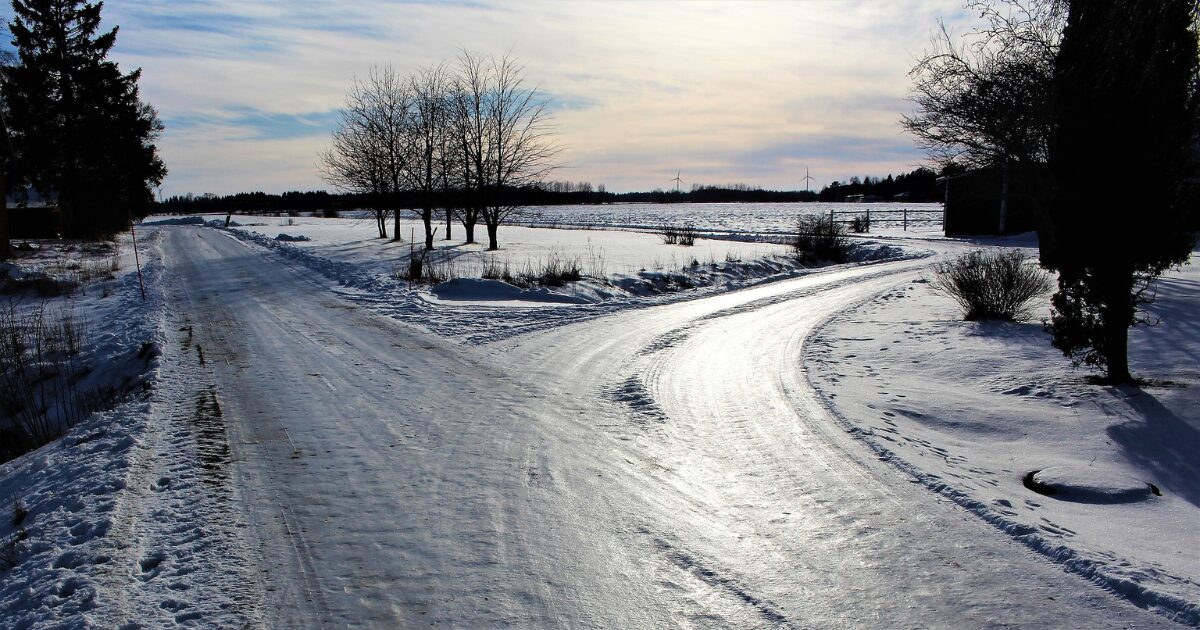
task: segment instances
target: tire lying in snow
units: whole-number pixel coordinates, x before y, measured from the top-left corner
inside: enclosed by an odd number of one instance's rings
[[[1060,500],[1082,503],[1128,503],[1146,500],[1154,496],[1162,496],[1159,488],[1153,484],[1101,469],[1086,467],[1057,466],[1029,472],[1023,479],[1025,487],[1040,494]]]

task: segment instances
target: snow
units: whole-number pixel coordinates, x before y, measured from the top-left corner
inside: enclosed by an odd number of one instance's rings
[[[335,626],[821,627],[1160,626],[1200,623],[1200,487],[1196,305],[1200,276],[1195,264],[1165,277],[1152,312],[1163,321],[1131,336],[1133,371],[1150,379],[1141,389],[1094,386],[1052,349],[1038,323],[961,322],[953,303],[928,287],[932,262],[972,247],[1031,247],[1031,236],[964,241],[889,227],[862,238],[855,263],[810,269],[790,262],[782,245],[752,241],[775,228],[753,229],[750,208],[721,208],[721,217],[686,216],[691,206],[669,220],[736,229],[689,249],[661,243],[643,207],[616,218],[585,207],[592,230],[503,227],[499,254],[440,240],[432,259],[460,277],[433,285],[411,285],[395,273],[406,268],[412,245],[372,238],[373,223],[358,219],[248,219],[226,231],[223,217],[165,218],[139,229],[148,300],[142,303],[123,240],[119,276],[84,288],[73,300],[97,330],[85,353],[99,382],[121,383],[131,393],[115,410],[93,415],[56,442],[0,466],[0,497],[15,497],[28,512],[21,526],[0,517],[0,542],[17,540],[18,564],[0,575],[4,627]],[[585,279],[562,286],[524,288],[478,277],[492,255],[514,267],[579,259]]]
[[[1200,624],[1200,470],[1191,454],[1200,449],[1200,374],[1196,369],[1200,346],[1193,324],[1200,270],[1194,263],[1164,277],[1150,313],[1161,320],[1155,327],[1133,329],[1130,342],[1131,366],[1150,383],[1140,388],[1091,385],[1084,370],[1075,371],[1054,348],[1039,323],[964,322],[951,300],[930,290],[927,271],[832,320],[812,342],[806,365],[811,380],[847,428],[884,458],[927,487],[967,508],[1024,544],[1110,590],[1183,623]],[[1046,496],[1026,487],[1025,477],[1032,472],[1035,480],[1062,492]],[[1037,316],[1048,317],[1048,304],[1041,304]],[[1149,484],[1162,490],[1156,497]]]
[[[147,299],[142,298],[129,234],[119,238],[120,272],[116,278],[85,285],[65,299],[94,332],[82,353],[81,363],[94,367],[79,384],[86,389],[109,388],[125,396],[113,410],[93,414],[56,441],[0,466],[0,495],[6,498],[0,529],[0,544],[16,565],[0,574],[0,607],[6,628],[71,628],[156,627],[201,621],[216,626],[240,626],[254,615],[251,578],[229,547],[239,545],[238,519],[231,509],[229,495],[222,506],[203,481],[202,432],[196,425],[195,399],[184,396],[194,376],[179,373],[179,357],[167,340],[165,274],[161,245],[162,232],[150,231],[137,235]],[[21,265],[62,267],[61,258],[78,255],[78,247],[44,242],[35,256],[18,259]],[[17,523],[17,505],[28,514]]]
[[[1155,496],[1162,496],[1154,484],[1118,474],[1104,469],[1063,466],[1053,466],[1039,471],[1031,471],[1026,478],[1026,487],[1039,493],[1054,497],[1059,500],[1087,503],[1122,503],[1148,500]]]
[[[912,233],[940,234],[942,205],[938,203],[915,203],[899,202],[856,204],[815,202],[811,203],[686,203],[664,204],[630,203],[593,205],[532,207],[519,221],[533,225],[580,227],[584,228],[653,230],[663,226],[692,226],[702,233],[720,235],[726,238],[745,238],[753,236],[782,236],[792,233],[799,215],[817,215],[825,217],[833,209],[837,221],[848,220],[852,217],[872,213],[872,230],[903,231],[903,210],[911,212],[909,229]]]

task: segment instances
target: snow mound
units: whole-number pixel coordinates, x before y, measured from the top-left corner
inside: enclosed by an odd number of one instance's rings
[[[284,233],[280,233],[275,238],[276,241],[287,242],[304,242],[311,241],[310,237],[302,235],[293,236]]]
[[[1039,493],[1062,500],[1083,503],[1128,503],[1146,500],[1160,493],[1156,485],[1105,470],[1089,467],[1057,466],[1031,472],[1026,478],[1026,486]]]
[[[567,295],[554,292],[546,288],[523,289],[503,281],[491,279],[457,278],[435,285],[430,290],[439,300],[481,302],[505,302],[516,301],[583,304],[590,302],[582,297]]]

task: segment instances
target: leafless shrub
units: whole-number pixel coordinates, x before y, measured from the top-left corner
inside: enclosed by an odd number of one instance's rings
[[[679,243],[679,238],[680,236],[679,231],[675,226],[665,225],[659,229],[659,234],[664,244],[673,245]]]
[[[497,279],[521,287],[545,286],[554,287],[562,286],[569,282],[580,281],[583,277],[583,265],[579,257],[566,258],[552,252],[545,261],[531,262],[527,261],[523,267],[514,271],[512,266],[507,260],[499,261],[494,258],[484,258],[482,276],[486,279]]]
[[[1030,317],[1030,302],[1052,290],[1051,278],[1017,250],[994,252],[974,250],[952,260],[935,265],[935,276],[931,284],[934,290],[955,300],[962,308],[965,320],[993,319],[1011,321],[1027,321]]]
[[[81,386],[81,381],[91,370],[80,357],[89,332],[89,326],[68,307],[50,308],[45,301],[31,310],[21,310],[15,301],[10,301],[0,312],[0,434],[4,438],[0,456],[6,460],[53,440],[94,411],[109,407],[118,397]]]
[[[426,284],[436,284],[460,277],[459,271],[453,257],[449,255],[438,255],[424,250],[419,253],[412,255],[409,260],[407,270],[398,271],[396,275],[401,278],[410,282]]]
[[[844,225],[819,216],[806,216],[799,219],[796,233],[792,243],[793,250],[800,260],[807,263],[823,261],[841,264],[847,260],[850,248],[849,241],[846,236]]]
[[[665,225],[660,228],[658,232],[664,244],[672,245],[693,246],[697,237],[697,230],[693,224],[687,224],[681,227],[670,225]]]

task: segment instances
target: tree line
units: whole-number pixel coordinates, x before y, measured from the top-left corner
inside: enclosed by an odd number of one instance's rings
[[[710,185],[695,184],[687,191],[661,190],[618,193],[607,191],[604,184],[595,185],[586,181],[572,182],[551,180],[503,190],[504,199],[520,207],[562,205],[627,203],[793,203],[818,201],[841,202],[849,195],[860,194],[872,195],[884,200],[892,200],[903,194],[903,200],[918,202],[937,202],[943,197],[937,179],[940,175],[957,174],[961,169],[952,168],[941,173],[923,167],[897,176],[852,178],[845,184],[835,181],[818,192],[769,190],[745,184]],[[201,213],[224,212],[251,213],[312,212],[366,209],[378,199],[370,193],[314,191],[292,191],[279,194],[249,192],[220,196],[209,193],[197,195],[189,194],[169,197],[157,203],[157,211],[167,213]],[[415,189],[403,189],[390,196],[390,205],[421,216],[421,202],[426,193]],[[454,189],[446,193],[438,189],[428,193],[435,208],[451,207],[451,217],[457,221],[459,214],[453,210],[460,201],[461,191]],[[389,208],[384,216],[392,216]]]
[[[961,169],[951,166],[939,173],[925,167],[920,167],[910,172],[894,177],[890,174],[884,178],[867,176],[860,179],[856,176],[845,183],[835,181],[822,189],[817,197],[820,202],[839,202],[854,194],[883,201],[900,199],[913,202],[940,202],[944,197],[937,181],[940,175],[954,175]]]

